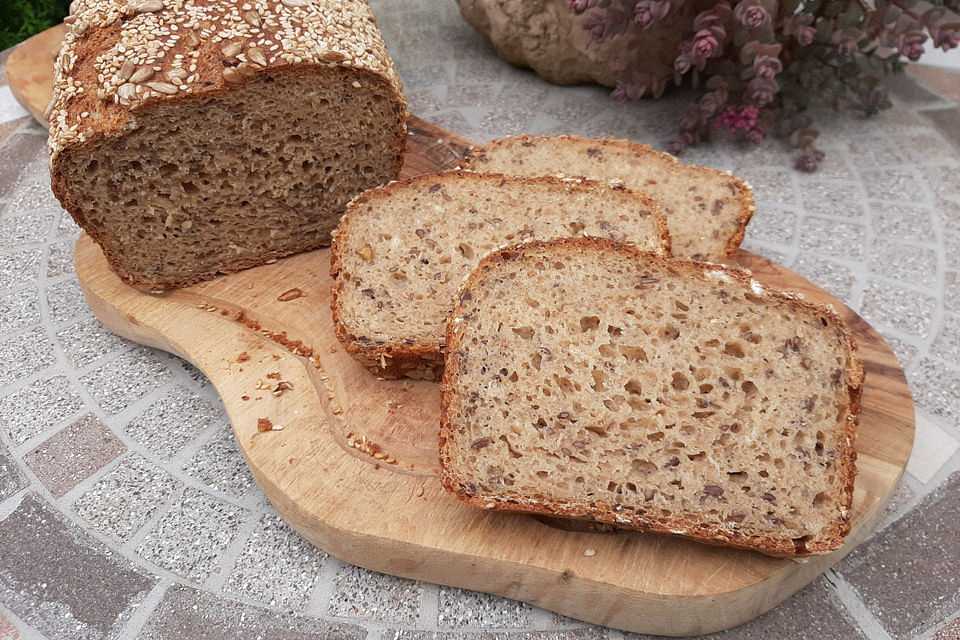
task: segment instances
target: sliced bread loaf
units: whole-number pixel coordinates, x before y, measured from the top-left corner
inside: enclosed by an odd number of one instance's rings
[[[863,372],[845,324],[833,310],[760,286],[747,272],[698,262],[659,257],[606,239],[567,239],[509,247],[485,258],[466,281],[448,327],[445,375],[442,383],[441,478],[445,487],[471,506],[595,519],[635,529],[684,535],[704,541],[787,555],[823,553],[839,547],[848,530],[855,472],[855,441]]]
[[[604,184],[547,177],[530,179],[457,171],[440,174],[428,174],[366,192],[350,204],[334,236],[331,267],[334,279],[332,308],[337,335],[347,350],[379,376],[438,379],[443,368],[442,354],[447,316],[455,304],[456,290],[485,254],[503,246],[527,239],[592,235],[636,242],[648,250],[669,251],[669,238],[662,213],[650,198]]]
[[[75,0],[64,47],[57,58],[53,98],[49,108],[52,189],[66,210],[103,249],[110,265],[125,282],[157,290],[182,286],[289,254],[326,245],[347,202],[358,193],[398,177],[405,141],[405,98],[371,11],[364,0],[304,0],[252,3],[230,0],[212,2]]]
[[[467,169],[496,172],[511,175],[555,175],[578,176],[601,180],[621,179],[627,188],[648,194],[659,204],[667,218],[675,256],[699,260],[716,260],[737,252],[754,209],[753,199],[746,183],[727,172],[680,163],[672,155],[658,152],[646,145],[615,139],[588,139],[575,136],[524,136],[499,139],[474,149],[462,164]]]

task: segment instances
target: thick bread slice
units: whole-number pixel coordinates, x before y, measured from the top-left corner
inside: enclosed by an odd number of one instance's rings
[[[337,336],[348,351],[379,376],[439,379],[443,369],[442,353],[447,316],[455,304],[456,290],[484,255],[500,247],[527,239],[592,235],[636,242],[648,250],[669,252],[669,238],[662,212],[648,197],[599,183],[544,177],[531,179],[457,171],[421,176],[364,193],[350,204],[334,236],[331,268],[334,281],[332,310]]]
[[[52,189],[66,210],[102,248],[111,266],[124,281],[155,290],[180,286],[326,244],[347,202],[359,192],[397,178],[405,142],[405,97],[366,1],[305,0],[248,4],[235,0],[196,3],[161,0],[75,0],[70,29],[57,59],[54,94],[49,110]]]
[[[587,139],[576,136],[523,136],[500,139],[473,149],[463,164],[464,168],[513,175],[556,175],[579,176],[602,180],[621,179],[627,188],[645,193],[657,201],[666,215],[672,239],[673,256],[698,260],[716,260],[736,253],[744,237],[745,229],[755,209],[750,189],[744,182],[727,172],[680,163],[672,155],[658,152],[646,145],[618,139]]]
[[[684,535],[703,541],[786,555],[824,553],[839,547],[848,531],[855,472],[855,442],[863,374],[854,342],[841,318],[831,309],[761,287],[747,272],[705,263],[660,257],[609,240],[570,239],[519,245],[487,256],[466,281],[448,326],[440,438],[441,479],[445,487],[471,506],[595,519],[635,529]]]

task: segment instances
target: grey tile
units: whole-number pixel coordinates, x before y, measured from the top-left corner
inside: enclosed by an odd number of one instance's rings
[[[64,354],[73,366],[78,368],[89,364],[102,357],[119,350],[130,344],[127,340],[109,330],[94,317],[88,317],[58,330],[56,335]]]
[[[859,224],[840,222],[812,216],[808,216],[801,219],[799,223],[799,241],[800,249],[804,251],[812,251],[826,256],[837,257],[856,261],[863,260],[866,254],[866,228]]]
[[[497,94],[496,87],[492,85],[462,84],[452,84],[447,89],[446,105],[452,107],[475,107],[493,104]]]
[[[908,157],[900,145],[895,146],[884,137],[876,136],[869,136],[865,137],[855,137],[846,141],[846,149],[855,160],[858,167],[866,167],[887,166],[893,164],[902,164],[908,161]]]
[[[70,214],[64,211],[60,214],[54,234],[58,238],[69,238],[75,243],[81,232],[81,228],[76,224]]]
[[[960,531],[956,525],[960,504],[960,472],[953,474],[948,480],[906,515],[857,548],[838,566],[838,570],[857,591],[884,628],[895,639],[910,638],[928,628],[960,605]]]
[[[442,586],[439,588],[438,621],[439,627],[454,628],[468,628],[472,627],[489,628],[523,628],[528,624],[530,613],[534,610],[531,605],[510,599],[479,592]]]
[[[335,591],[331,597],[328,613],[333,616],[407,625],[415,623],[419,619],[422,596],[422,586],[419,582],[371,571],[351,565],[343,565],[338,572],[335,582]]]
[[[435,94],[429,90],[423,90],[425,91],[409,92],[406,95],[408,102],[408,108],[411,113],[415,113],[421,115],[433,113],[441,110],[443,106]]]
[[[83,401],[71,383],[63,375],[38,380],[23,389],[11,393],[0,400],[0,426],[14,444],[19,444],[47,430],[54,425],[63,421],[83,408]]]
[[[949,623],[943,625],[936,633],[933,640],[960,640],[960,619],[957,619]]]
[[[238,497],[244,495],[256,484],[242,457],[231,427],[228,423],[208,442],[202,447],[184,467],[184,471],[214,489]]]
[[[71,279],[52,285],[46,288],[44,292],[46,298],[48,310],[52,321],[57,324],[63,323],[92,313],[80,287],[76,279]]]
[[[865,213],[865,206],[863,198],[853,183],[808,179],[801,181],[800,190],[804,207],[808,212],[850,218],[862,218]]]
[[[755,200],[759,202],[791,203],[797,203],[799,199],[793,184],[793,169],[761,170],[739,170],[739,176],[749,184],[754,195]]]
[[[849,301],[856,279],[856,274],[852,269],[830,260],[809,254],[801,253],[793,263],[792,270],[842,300]]]
[[[876,242],[871,252],[868,267],[871,273],[917,285],[922,285],[933,288],[937,279],[937,258],[935,250],[898,243],[885,239]]]
[[[21,640],[22,638],[21,632],[16,627],[1,611],[0,614],[0,640]]]
[[[19,247],[23,245],[40,242],[45,239],[56,218],[56,212],[49,209],[15,209],[13,204],[8,204],[5,211],[0,217],[0,249]]]
[[[913,345],[893,337],[889,336],[885,338],[890,346],[902,367],[906,367],[917,353],[919,349]]]
[[[210,640],[216,638],[235,640],[363,640],[367,631],[355,625],[312,620],[298,616],[278,614],[261,608],[227,600],[208,593],[175,584],[167,590],[158,606],[138,636],[138,640]]]
[[[741,245],[741,249],[760,255],[780,265],[787,265],[790,261],[790,256],[769,246],[762,242],[752,240],[748,237]]]
[[[904,202],[909,203],[927,200],[923,186],[919,179],[909,169],[879,168],[874,168],[861,172],[864,185],[868,198],[873,199]]]
[[[0,388],[14,381],[29,377],[54,363],[56,358],[53,343],[43,327],[38,326],[0,340]]]
[[[944,305],[946,309],[953,311],[960,311],[960,273],[956,272],[947,272],[945,275],[944,300]]]
[[[943,319],[941,325],[931,346],[931,351],[939,357],[943,359],[956,364],[960,364],[960,315],[946,315]]]
[[[876,202],[869,205],[873,222],[877,236],[908,240],[931,241],[936,240],[932,224],[931,211],[926,207],[898,203],[894,204]]]
[[[39,275],[39,267],[42,257],[41,250],[37,248],[19,249],[0,253],[0,290],[22,286],[36,282]]]
[[[948,367],[944,364],[928,357],[923,359],[915,371],[908,375],[908,380],[917,405],[931,414],[945,419],[954,424],[960,424],[960,371]]]
[[[27,164],[23,169],[15,186],[11,189],[7,206],[3,208],[1,216],[14,220],[34,220],[34,212],[42,212],[51,214],[61,209],[60,204],[53,194],[50,185],[50,179],[47,158],[42,158]],[[44,235],[38,239],[42,239],[50,228],[48,223],[43,229]],[[47,220],[52,223],[53,219],[52,215]]]
[[[746,237],[752,241],[771,242],[789,247],[795,241],[798,216],[792,212],[761,205],[752,218],[747,228]]]
[[[32,325],[39,324],[41,319],[39,300],[39,292],[35,287],[14,292],[0,295],[0,334],[5,334],[20,330]]]
[[[183,484],[138,454],[131,454],[84,492],[72,506],[72,510],[92,527],[121,542],[128,540],[149,520]]]
[[[599,627],[546,631],[521,631],[493,633],[487,632],[446,631],[436,632],[417,630],[407,630],[393,629],[386,631],[384,637],[389,640],[605,640],[609,637],[607,630]]]
[[[153,585],[153,579],[95,539],[68,522],[48,504],[32,494],[27,494],[18,506],[0,525],[0,603],[42,634],[58,640],[95,640],[113,638],[129,618],[132,611],[144,598]]]
[[[75,273],[74,258],[75,241],[69,239],[68,241],[50,244],[48,250],[46,277],[51,278],[55,278],[63,275]]]
[[[404,83],[405,90],[425,90],[437,86],[446,86],[448,83],[448,66],[435,64],[412,64],[406,65],[399,69],[399,74]]]
[[[328,556],[300,536],[277,514],[269,513],[261,516],[258,525],[247,541],[231,572],[224,590],[228,592],[252,598],[269,605],[287,610],[299,610],[305,605],[325,560]]]
[[[954,105],[949,108],[943,109],[920,110],[920,114],[927,118],[944,138],[956,146],[954,150],[960,146],[960,108]],[[919,157],[918,160],[923,161],[924,157]]]
[[[456,60],[456,68],[455,77],[457,82],[489,83],[493,83],[499,80],[502,72],[506,69],[506,63],[494,57],[484,56],[479,56],[472,58],[465,58]]]
[[[141,412],[124,427],[125,433],[162,460],[169,460],[185,445],[211,426],[227,418],[221,406],[212,404],[186,387],[178,386]]]
[[[938,127],[939,133],[925,132],[896,136],[895,141],[897,149],[911,161],[920,164],[925,164],[956,161],[960,158],[960,147],[954,145],[960,145],[960,136],[955,132],[951,133],[947,130]],[[933,118],[935,126],[939,124],[945,124],[951,120],[960,126],[960,109],[955,108],[945,112],[941,112],[942,118],[937,117]],[[928,117],[930,112],[923,113]],[[952,145],[950,138],[954,141]]]
[[[880,323],[919,337],[926,337],[936,305],[936,299],[920,293],[877,281],[872,279],[865,288],[860,314],[871,323]]]
[[[467,120],[460,111],[450,109],[431,115],[431,121],[435,124],[462,137],[476,141],[489,140],[494,136],[481,137],[476,127]]]
[[[0,148],[0,198],[7,197],[12,191],[18,180],[23,168],[23,162],[25,158],[35,158],[45,151],[45,136],[18,133],[11,136]]]
[[[231,542],[249,512],[245,509],[227,503],[195,489],[188,488],[184,492],[181,500],[175,503],[147,535],[137,550],[138,555],[180,576],[201,583],[217,568],[219,557]]]
[[[948,165],[944,166],[931,166],[921,167],[920,171],[924,178],[928,186],[933,192],[935,196],[938,200],[951,200],[955,201],[960,200],[960,185],[956,179],[958,168],[956,165]]]
[[[116,415],[150,392],[167,383],[171,378],[169,371],[155,351],[147,347],[138,347],[125,352],[82,377],[80,381],[108,415]]]
[[[24,461],[31,470],[56,499],[61,497],[83,480],[89,477],[125,451],[126,447],[101,421],[92,414],[88,414],[55,434],[24,456]]]
[[[4,445],[0,442],[0,501],[4,500],[20,491],[28,485],[28,482],[20,470],[16,462]]]

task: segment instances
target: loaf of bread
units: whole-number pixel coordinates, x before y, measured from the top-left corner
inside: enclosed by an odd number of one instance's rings
[[[833,310],[759,285],[747,272],[699,262],[660,257],[608,240],[580,238],[531,243],[501,250],[485,258],[465,282],[448,326],[445,375],[442,382],[441,473],[443,485],[471,506],[594,519],[636,529],[688,536],[698,540],[785,555],[824,553],[839,547],[848,531],[855,472],[855,445],[863,372],[846,325]]]
[[[483,146],[474,148],[462,164],[464,168],[514,175],[552,175],[559,174],[605,180],[621,179],[627,188],[647,194],[657,202],[666,215],[671,236],[674,257],[714,261],[737,252],[755,208],[748,185],[728,172],[679,163],[673,155],[657,152],[648,146],[624,140],[610,139],[587,139],[576,136],[524,136],[502,138]]]
[[[596,183],[547,177],[529,179],[455,171],[441,174],[424,175],[364,193],[350,204],[334,236],[331,267],[334,280],[332,309],[337,336],[347,350],[379,376],[394,378],[403,376],[438,380],[443,368],[442,352],[448,314],[454,306],[457,288],[485,254],[503,246],[529,239],[590,235],[632,241],[651,251],[669,252],[669,238],[663,215],[650,199],[624,189]]]
[[[405,97],[370,10],[363,0],[286,0],[246,3],[236,0],[197,3],[168,0],[75,0],[69,31],[57,60],[54,94],[49,109],[52,188],[57,197],[82,228],[100,244],[113,268],[126,282],[156,290],[179,286],[327,244],[346,203],[358,193],[397,177],[405,141]]]

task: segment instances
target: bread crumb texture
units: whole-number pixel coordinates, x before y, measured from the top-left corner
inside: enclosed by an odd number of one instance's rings
[[[178,286],[327,243],[345,204],[359,192],[395,178],[402,162],[406,101],[368,4],[362,1],[302,0],[227,2],[168,0],[75,0],[68,21],[70,28],[56,61],[54,94],[49,107],[52,188],[63,205],[104,250],[114,269],[127,281],[152,288]]]
[[[442,174],[425,175],[367,192],[350,204],[335,235],[332,263],[334,301],[333,306],[337,334],[345,348],[381,376],[395,377],[403,375],[438,379],[442,371],[442,353],[447,317],[455,304],[457,289],[485,255],[503,246],[539,238],[597,236],[633,242],[654,252],[669,252],[669,238],[662,212],[649,198],[601,183],[545,177],[523,178],[455,171]]]
[[[442,388],[441,476],[445,486],[471,505],[597,519],[632,528],[676,534],[783,555],[822,553],[838,547],[848,532],[855,468],[854,442],[863,374],[845,324],[831,309],[752,285],[748,272],[652,255],[606,240],[582,239],[532,243],[486,257],[466,283],[448,329],[446,367]]]
[[[629,189],[646,194],[658,203],[666,216],[671,236],[674,256],[699,260],[716,260],[736,253],[744,237],[746,227],[756,208],[748,185],[728,172],[681,163],[673,156],[630,141],[610,138],[590,139],[570,135],[552,136],[531,136],[525,135],[500,139],[474,149],[463,164],[464,168],[515,175],[560,175],[608,181],[617,180]]]

